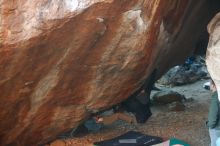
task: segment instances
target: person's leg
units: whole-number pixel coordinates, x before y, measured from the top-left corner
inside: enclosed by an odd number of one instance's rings
[[[108,116],[101,117],[103,118],[103,124],[105,125],[107,125],[111,124],[119,119],[118,116],[118,114],[116,113]]]
[[[220,137],[219,137],[216,142],[216,146],[220,146]]]
[[[215,146],[215,139],[214,141],[215,137],[215,133],[214,129],[209,129],[209,133],[211,144],[210,142],[210,146]]]
[[[216,142],[216,146],[220,146],[220,130],[216,130],[216,137],[217,137],[215,141]]]
[[[133,123],[136,124],[137,123],[136,118],[133,114],[131,115],[124,113],[118,113],[118,119],[125,121],[129,123]]]
[[[116,114],[111,114],[113,115],[103,117],[103,124],[106,125],[112,124],[114,122],[118,120],[121,120],[125,121],[129,123],[136,123],[136,119],[135,116],[133,116],[123,113],[114,113]]]
[[[56,140],[54,141],[48,145],[45,146],[66,146],[66,144],[64,140]]]
[[[220,137],[220,130],[213,129],[209,129],[209,133],[211,142],[211,146],[216,146],[216,142],[218,137]]]

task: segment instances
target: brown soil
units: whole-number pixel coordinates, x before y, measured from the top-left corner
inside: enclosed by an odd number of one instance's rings
[[[184,103],[186,107],[185,111],[177,112],[171,112],[168,110],[168,106],[156,105],[151,107],[153,115],[145,124],[131,125],[126,123],[122,121],[118,121],[110,125],[105,127],[97,133],[90,133],[85,136],[78,138],[66,139],[66,145],[71,146],[87,146],[92,145],[93,142],[113,138],[122,134],[130,130],[138,131],[146,134],[151,135],[158,136],[164,138],[165,140],[174,137],[181,139],[187,142],[193,146],[209,146],[209,140],[208,131],[205,124],[207,117],[209,103],[209,99],[211,95],[211,92],[206,90],[202,87],[203,83],[207,82],[207,80],[202,80],[192,84],[183,86],[175,87],[164,87],[157,85],[160,89],[167,88],[173,90],[185,95],[187,99],[188,98],[192,98],[195,100],[188,102]],[[153,91],[152,95],[156,93]]]

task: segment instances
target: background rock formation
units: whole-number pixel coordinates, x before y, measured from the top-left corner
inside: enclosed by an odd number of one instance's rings
[[[199,37],[200,33],[204,31],[208,22],[215,10],[211,8],[211,3],[218,2],[203,0],[198,1],[156,0],[42,0],[21,0],[17,1],[7,0],[2,0],[0,3],[1,10],[0,25],[0,89],[0,145],[21,146],[30,146],[42,144],[56,137],[56,135],[76,126],[92,113],[107,108],[124,100],[130,95],[147,84],[146,79],[150,78],[150,74],[155,71],[157,78],[163,74],[168,68],[181,62],[190,54],[193,53],[194,47]]]

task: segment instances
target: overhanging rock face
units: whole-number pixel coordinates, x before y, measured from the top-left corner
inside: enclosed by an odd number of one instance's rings
[[[186,0],[182,1],[170,0],[60,0],[53,1],[49,0],[21,0],[17,1],[5,0],[1,0],[0,47],[0,140],[0,145],[21,146],[32,146],[44,143],[54,138],[59,134],[71,128],[75,127],[87,117],[91,113],[107,108],[124,100],[143,85],[145,81],[154,70],[157,70],[157,77],[164,73],[168,68],[183,61],[188,55],[192,53],[200,32],[205,29],[208,22],[207,16],[209,12],[206,0],[201,0],[197,2]]]

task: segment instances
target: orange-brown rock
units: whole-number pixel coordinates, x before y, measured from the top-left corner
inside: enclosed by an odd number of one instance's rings
[[[206,28],[208,21],[209,11],[208,7],[210,3],[206,0],[194,1],[184,0],[180,1],[172,0],[2,0],[0,3],[1,13],[0,22],[0,146],[33,146],[45,143],[53,139],[59,134],[71,128],[75,127],[80,123],[91,113],[107,108],[124,100],[134,92],[141,88],[153,70],[157,70],[157,77],[164,73],[168,68],[183,61],[188,55],[192,53],[196,42],[201,31]]]

